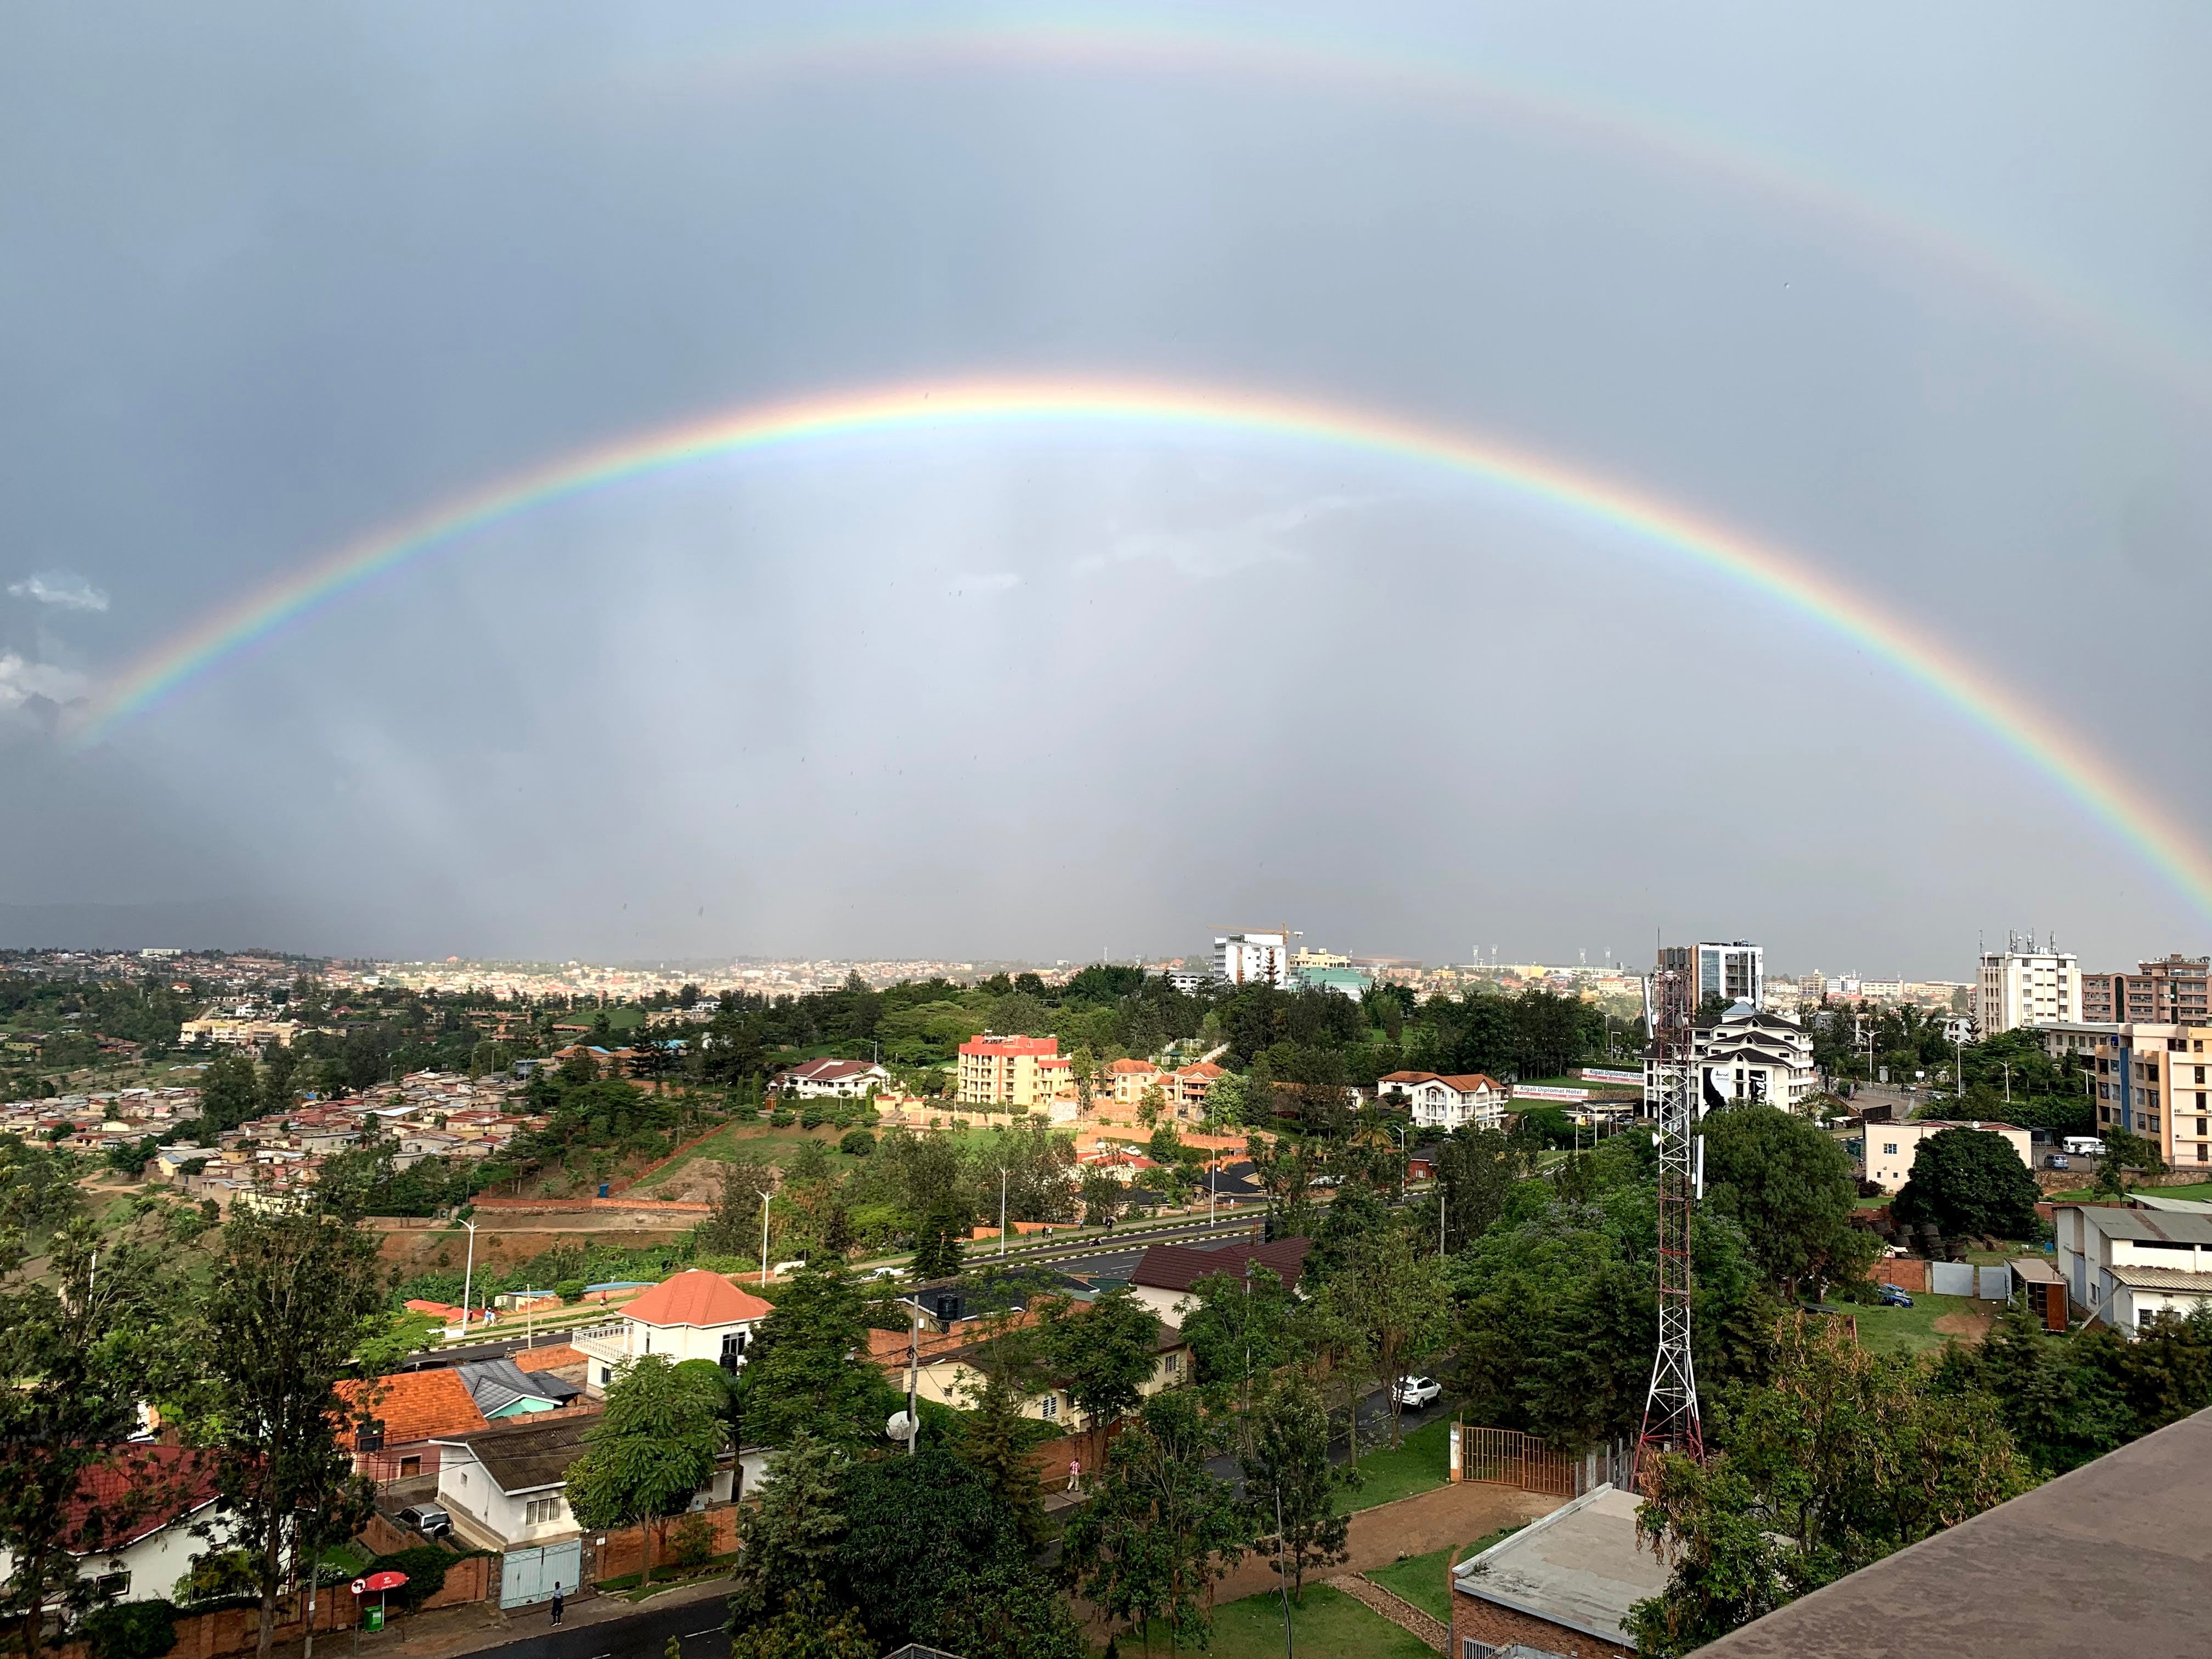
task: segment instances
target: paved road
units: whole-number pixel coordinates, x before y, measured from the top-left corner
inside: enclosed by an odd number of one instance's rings
[[[546,1346],[559,1342],[580,1326],[602,1322],[608,1316],[595,1313],[590,1316],[567,1320],[538,1327],[530,1334],[520,1332],[491,1341],[465,1346],[455,1346],[422,1350],[409,1356],[398,1369],[404,1370],[445,1367],[495,1358],[511,1358],[528,1346]]]
[[[726,1659],[729,1639],[722,1627],[726,1607],[720,1598],[659,1609],[649,1603],[636,1614],[619,1620],[552,1629],[549,1615],[542,1607],[514,1615],[518,1624],[537,1623],[538,1632],[500,1646],[479,1650],[471,1659],[661,1659],[671,1635],[679,1638],[684,1659]]]

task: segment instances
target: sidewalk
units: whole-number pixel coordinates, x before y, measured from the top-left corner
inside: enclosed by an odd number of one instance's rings
[[[383,1633],[359,1633],[359,1659],[448,1659],[551,1632],[550,1601],[503,1613],[493,1601],[429,1610],[410,1618],[398,1619]],[[732,1589],[731,1580],[724,1576],[689,1583],[634,1604],[624,1593],[599,1594],[567,1601],[562,1630],[605,1624],[682,1606],[711,1602],[717,1615]],[[319,1659],[354,1659],[356,1635],[343,1631],[317,1633]],[[272,1649],[272,1659],[301,1659],[304,1644],[294,1641]]]

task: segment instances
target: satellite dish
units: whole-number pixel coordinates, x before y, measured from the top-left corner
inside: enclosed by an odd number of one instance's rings
[[[903,1409],[892,1414],[886,1422],[885,1431],[887,1437],[896,1442],[904,1443],[913,1438],[919,1425]]]

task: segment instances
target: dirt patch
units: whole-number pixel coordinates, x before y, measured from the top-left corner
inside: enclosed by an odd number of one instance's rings
[[[1939,1334],[1960,1338],[1970,1342],[1978,1342],[1984,1338],[1995,1322],[1993,1315],[1954,1312],[1941,1316],[1932,1322],[1931,1328]]]
[[[1462,1547],[1469,1540],[1546,1515],[1566,1501],[1498,1485],[1465,1483],[1447,1486],[1353,1514],[1349,1532],[1350,1560],[1335,1571],[1361,1572],[1391,1565],[1403,1557]],[[1274,1589],[1277,1579],[1267,1559],[1249,1556],[1243,1565],[1219,1583],[1216,1600],[1225,1601]]]

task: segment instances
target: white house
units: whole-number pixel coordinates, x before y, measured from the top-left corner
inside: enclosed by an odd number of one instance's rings
[[[2060,1205],[2055,1207],[2056,1264],[2077,1316],[2094,1314],[2116,1329],[2134,1335],[2144,1316],[2159,1311],[2185,1315],[2212,1298],[2212,1216],[2097,1206]]]
[[[1936,1133],[1956,1127],[1999,1135],[2012,1147],[2026,1168],[2033,1169],[2032,1133],[2026,1128],[1993,1121],[1962,1121],[1923,1119],[1895,1123],[1869,1122],[1864,1125],[1865,1148],[1863,1162],[1867,1178],[1890,1193],[1901,1190],[1909,1178],[1919,1146]]]
[[[1712,1025],[1693,1032],[1701,1115],[1735,1104],[1766,1104],[1798,1112],[1820,1088],[1810,1036],[1795,1018],[1763,1011],[1747,1001],[1737,1001]],[[1661,1089],[1670,1070],[1648,1048],[1644,1057],[1646,1109],[1656,1110]]]
[[[804,1098],[830,1097],[854,1098],[865,1097],[870,1089],[887,1090],[893,1082],[888,1070],[878,1064],[847,1060],[817,1059],[786,1071],[776,1078],[770,1091]]]
[[[593,1396],[603,1395],[618,1367],[627,1359],[659,1352],[678,1360],[708,1359],[732,1372],[744,1363],[744,1353],[759,1322],[772,1311],[770,1304],[742,1290],[724,1275],[697,1268],[676,1274],[623,1307],[620,1322],[577,1330],[570,1340],[587,1358],[586,1392]]]
[[[1448,1132],[1471,1124],[1497,1127],[1502,1121],[1508,1094],[1505,1086],[1481,1073],[1444,1076],[1419,1071],[1400,1071],[1377,1079],[1378,1098],[1398,1093],[1407,1100],[1414,1125],[1426,1130]]]
[[[218,1502],[216,1468],[212,1455],[177,1447],[133,1444],[118,1449],[115,1462],[87,1471],[70,1509],[66,1546],[100,1601],[116,1602],[172,1598],[178,1582],[188,1577],[196,1557],[229,1547],[231,1528],[209,1513]],[[16,1567],[12,1553],[0,1547],[0,1577],[12,1576]],[[142,1496],[128,1510],[121,1506],[133,1492]],[[211,1535],[200,1538],[192,1528],[205,1525]],[[119,1524],[106,1516],[128,1515]]]
[[[474,1548],[504,1550],[556,1545],[578,1538],[581,1530],[567,1503],[566,1483],[569,1468],[586,1448],[587,1434],[600,1414],[563,1413],[511,1419],[477,1431],[441,1442],[437,1501],[453,1517],[455,1532]],[[726,1454],[690,1506],[694,1511],[732,1499],[736,1463]],[[747,1452],[747,1480],[757,1480],[764,1466],[764,1454]]]

